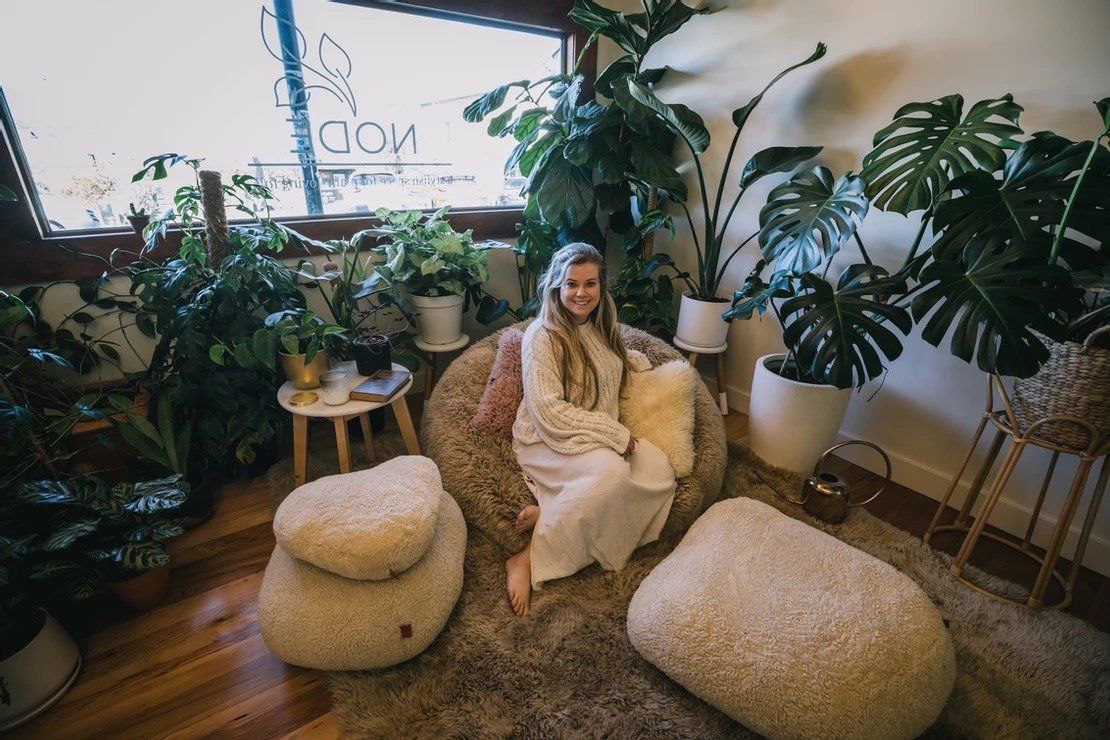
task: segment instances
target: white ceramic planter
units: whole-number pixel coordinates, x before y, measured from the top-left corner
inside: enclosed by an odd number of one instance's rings
[[[768,354],[756,360],[749,410],[749,429],[750,445],[753,452],[770,464],[808,475],[822,453],[834,444],[849,402],[851,389],[839,389],[833,386],[804,383],[782,377],[766,367],[767,361],[785,359],[785,354]]]
[[[682,343],[693,347],[707,349],[715,349],[726,343],[729,324],[722,318],[722,314],[730,305],[726,302],[701,301],[690,297],[689,293],[682,293],[676,335]]]
[[[411,295],[410,299],[416,310],[421,339],[428,344],[442,345],[454,343],[459,340],[462,334],[462,319],[463,297],[454,295],[431,297]]]
[[[18,652],[0,662],[0,673],[6,697],[11,701],[0,702],[0,731],[5,731],[34,717],[56,702],[70,687],[80,671],[82,661],[77,646],[64,629],[47,613],[44,624],[36,637]]]

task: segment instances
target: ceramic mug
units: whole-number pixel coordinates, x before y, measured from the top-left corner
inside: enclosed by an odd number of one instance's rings
[[[328,405],[342,405],[348,402],[350,397],[349,376],[341,370],[332,370],[319,375],[322,386],[322,394],[324,403]]]

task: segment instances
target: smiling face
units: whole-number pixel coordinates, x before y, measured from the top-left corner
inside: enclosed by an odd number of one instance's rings
[[[599,266],[591,261],[570,266],[560,287],[560,301],[579,324],[585,323],[589,318],[590,314],[598,305],[600,298],[600,288]]]

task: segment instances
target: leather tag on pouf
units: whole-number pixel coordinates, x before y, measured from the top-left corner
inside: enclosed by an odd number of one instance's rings
[[[400,626],[401,637],[404,639],[412,638],[412,624],[405,624]]]

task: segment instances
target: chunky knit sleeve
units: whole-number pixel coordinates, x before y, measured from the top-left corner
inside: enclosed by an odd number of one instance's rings
[[[570,455],[579,454],[605,446],[623,455],[631,437],[629,430],[608,414],[584,409],[569,402],[564,398],[557,356],[551,339],[541,326],[525,334],[522,346],[523,401],[539,436],[546,445],[558,453]]]

